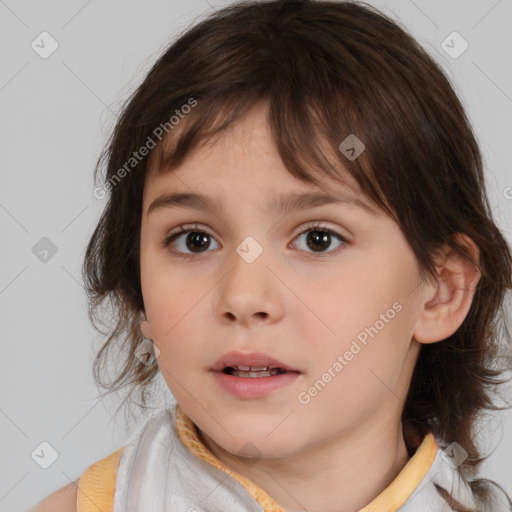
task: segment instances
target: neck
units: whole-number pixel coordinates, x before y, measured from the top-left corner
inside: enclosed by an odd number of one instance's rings
[[[226,451],[201,431],[199,434],[204,443],[216,457],[229,467],[258,485],[288,512],[297,512],[307,510],[311,512],[357,512],[369,503],[392,482],[408,461],[409,456],[403,436],[401,423],[382,423],[382,411],[376,413],[381,421],[369,416],[366,422],[351,431],[313,446],[307,446],[301,452],[285,458],[277,459],[261,459],[253,466],[246,465],[236,456]]]

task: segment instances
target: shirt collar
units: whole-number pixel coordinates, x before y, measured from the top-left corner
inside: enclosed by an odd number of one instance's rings
[[[436,457],[439,447],[433,434],[429,432],[424,437],[421,443],[413,455],[392,482],[373,500],[358,512],[396,512],[408,499],[428,472]],[[229,475],[240,483],[247,491],[261,506],[265,512],[287,512],[278,505],[267,493],[256,484],[242,475],[229,468],[212,453],[204,444],[199,437],[197,428],[189,416],[183,411],[178,403],[176,407],[176,428],[180,439],[192,454]]]

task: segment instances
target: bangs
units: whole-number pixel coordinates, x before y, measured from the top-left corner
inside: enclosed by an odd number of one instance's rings
[[[326,180],[336,181],[357,194],[354,183],[358,185],[363,193],[376,207],[371,209],[376,216],[379,209],[394,218],[394,213],[387,201],[369,161],[369,153],[366,148],[355,160],[348,159],[340,149],[340,145],[349,135],[355,135],[353,127],[354,112],[349,110],[350,106],[344,105],[346,111],[336,115],[315,97],[308,102],[291,94],[285,95],[281,90],[268,97],[257,95],[250,95],[250,91],[234,93],[212,99],[202,97],[192,111],[162,139],[149,156],[146,168],[158,174],[165,174],[179,167],[195,150],[214,143],[239,122],[254,108],[264,105],[268,124],[274,145],[284,165],[291,175],[299,180],[320,188],[326,188]],[[367,139],[360,128],[358,139]]]

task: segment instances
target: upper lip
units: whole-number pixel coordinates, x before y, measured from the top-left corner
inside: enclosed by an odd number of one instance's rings
[[[222,372],[226,367],[241,366],[280,368],[288,371],[301,373],[299,371],[284,363],[262,352],[255,352],[245,353],[233,351],[223,355],[210,369],[213,371]]]

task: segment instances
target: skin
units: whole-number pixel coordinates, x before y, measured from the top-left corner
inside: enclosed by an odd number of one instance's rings
[[[224,463],[260,486],[287,511],[355,512],[369,503],[396,477],[408,460],[400,416],[421,343],[438,342],[455,332],[468,313],[479,276],[478,271],[447,250],[439,258],[439,279],[422,281],[415,255],[397,224],[382,212],[375,216],[354,206],[331,204],[282,215],[268,215],[264,204],[277,195],[321,189],[290,176],[272,143],[263,105],[254,108],[242,121],[230,127],[218,140],[193,152],[178,169],[159,175],[150,159],[143,195],[143,217],[141,227],[141,283],[145,307],[140,330],[161,350],[157,362],[174,397],[197,426],[204,444]],[[302,372],[293,383],[260,400],[233,397],[217,385],[209,369],[225,352],[261,350]],[[374,325],[397,301],[403,308],[379,331],[307,405],[296,398],[318,380],[365,328]],[[170,191],[197,192],[221,198],[225,212],[184,209],[159,210],[147,217],[147,208],[158,195]],[[195,254],[183,234],[166,249],[159,243],[173,229],[184,223],[200,223],[198,229],[209,233],[210,247]],[[299,235],[309,229],[310,221],[318,221],[347,240],[341,243],[334,237],[315,253]],[[261,245],[263,253],[250,265],[236,253],[236,247],[249,235]],[[356,185],[349,181],[351,188],[325,178],[326,190],[353,194],[368,202]],[[260,457],[254,465],[238,454],[247,442],[255,446]],[[186,260],[172,253],[172,249],[192,256]],[[473,241],[465,239],[472,252],[478,253]]]
[[[79,478],[73,482],[56,491],[35,505],[29,512],[68,512],[77,510],[77,499]]]

